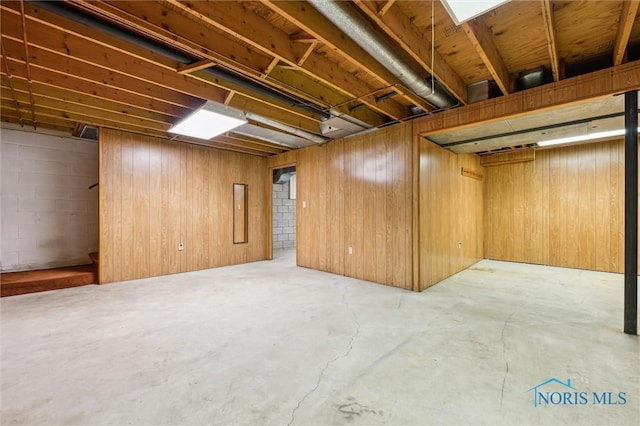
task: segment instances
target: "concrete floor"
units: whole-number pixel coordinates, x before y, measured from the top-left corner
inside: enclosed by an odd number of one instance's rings
[[[248,424],[252,425],[325,424],[373,425],[378,424],[637,424],[640,413],[639,338],[622,334],[622,275],[485,261],[419,294],[293,266],[292,252],[279,254],[277,260],[103,286],[89,286],[2,299],[1,424],[114,424]],[[531,388],[551,378],[570,382],[574,392],[585,392],[586,405],[534,405]],[[593,404],[592,393],[613,392],[611,402],[621,402],[617,392],[625,392],[626,405]],[[565,391],[564,387],[552,382],[545,388],[550,392]]]

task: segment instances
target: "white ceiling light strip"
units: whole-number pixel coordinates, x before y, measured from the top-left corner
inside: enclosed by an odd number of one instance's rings
[[[482,15],[511,0],[442,0],[442,2],[449,14],[457,25]]]
[[[575,136],[561,138],[546,140],[537,142],[537,146],[543,147],[548,146],[588,141],[602,139],[610,138],[625,135],[625,129],[616,129],[616,130],[601,132]]]

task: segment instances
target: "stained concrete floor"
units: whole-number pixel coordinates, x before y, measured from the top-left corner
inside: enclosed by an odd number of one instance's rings
[[[1,299],[1,425],[71,424],[82,425],[245,424],[252,425],[325,424],[348,425],[474,424],[637,424],[640,414],[639,338],[622,334],[622,275],[488,261],[484,261],[419,294],[293,266],[291,251],[271,261],[102,286],[90,286]],[[570,378],[571,392],[585,392],[587,404],[533,404],[533,387],[553,377],[565,383]],[[610,402],[626,400],[626,404],[596,404],[605,392],[612,392]],[[539,390],[562,392],[569,389],[552,382]]]

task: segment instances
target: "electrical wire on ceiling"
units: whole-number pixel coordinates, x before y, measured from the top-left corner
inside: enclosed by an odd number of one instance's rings
[[[32,124],[35,131],[37,127],[36,125],[35,110],[35,104],[32,87],[32,82],[30,62],[29,56],[27,35],[25,11],[24,6],[24,0],[21,0],[20,3],[22,23],[23,34],[23,38],[25,54],[25,62],[27,75],[29,96],[30,100],[30,105],[32,120]]]
[[[16,95],[13,83],[13,76],[9,67],[5,50],[4,49],[4,45],[0,39],[0,48],[4,66],[6,70],[9,86],[17,116],[20,126],[24,127],[22,116],[20,109],[20,105],[17,99],[17,95]]]

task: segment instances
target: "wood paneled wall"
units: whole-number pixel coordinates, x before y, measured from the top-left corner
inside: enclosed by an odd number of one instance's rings
[[[413,283],[412,274],[412,127],[409,122],[379,130],[371,134],[353,137],[297,151],[297,259],[298,265],[412,290]],[[352,247],[352,255],[348,251],[348,247]]]
[[[607,141],[596,143],[536,151],[536,161],[486,167],[485,217],[486,221],[485,254],[486,258],[602,271],[624,272],[624,140]]]
[[[478,174],[484,173],[479,158],[473,155],[456,155],[414,135],[412,123],[404,123],[370,133],[296,151],[295,158],[289,153],[269,158],[268,164],[279,166],[295,161],[297,168],[297,257],[298,265],[407,289],[420,291],[465,268],[483,258],[483,181],[463,176],[460,171],[463,167]]]
[[[99,280],[104,283],[197,270],[264,259],[266,235],[266,158],[228,152],[108,129],[100,129],[100,247]],[[248,244],[233,244],[233,183],[248,183]],[[184,242],[184,251],[178,251],[178,242]]]
[[[419,187],[420,187],[419,220],[420,238],[419,243],[420,291],[470,266],[483,258],[483,181],[462,175],[462,168],[472,172],[478,179],[485,173],[478,156],[470,154],[454,154],[423,138],[419,138],[420,164]]]

